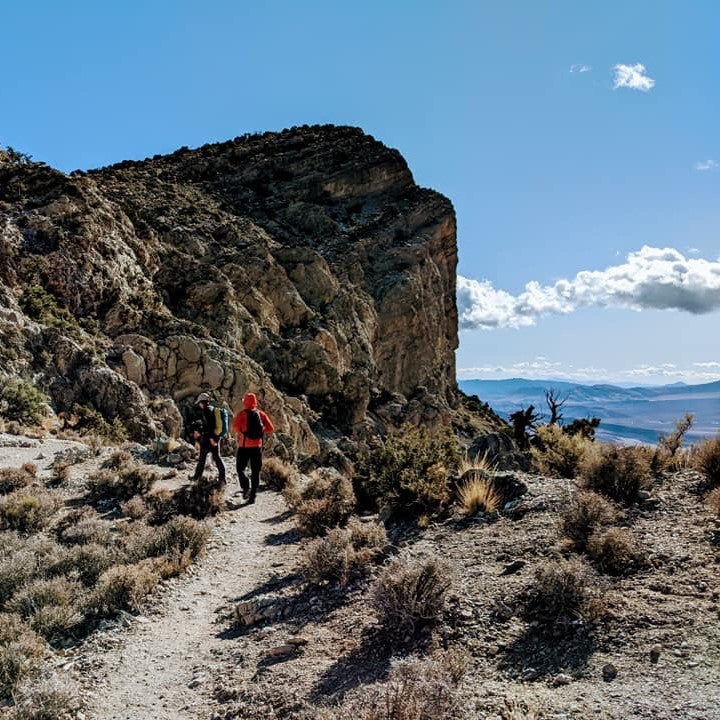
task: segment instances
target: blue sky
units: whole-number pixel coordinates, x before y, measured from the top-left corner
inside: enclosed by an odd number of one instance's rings
[[[720,243],[720,166],[719,5],[712,2],[437,2],[401,0],[378,2],[193,2],[152,0],[115,3],[30,1],[3,6],[0,62],[5,70],[0,88],[0,143],[13,146],[62,169],[86,168],[229,138],[245,132],[324,122],[357,125],[404,153],[418,182],[450,196],[458,215],[459,274],[471,282],[460,306],[468,310],[456,362],[463,376],[493,377],[526,375],[647,382],[720,378],[720,290],[715,285]],[[523,288],[536,281],[543,301],[538,306]],[[668,260],[641,248],[674,249]],[[591,284],[575,277],[584,271],[594,271]],[[630,86],[614,88],[623,71]]]

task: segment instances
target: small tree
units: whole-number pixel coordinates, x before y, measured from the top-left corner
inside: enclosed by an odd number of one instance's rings
[[[590,440],[595,440],[595,432],[602,420],[596,416],[591,418],[579,418],[575,419],[570,423],[562,428],[563,432],[570,436],[579,435]]]
[[[10,161],[16,164],[26,164],[32,162],[32,156],[26,153],[21,152],[16,150],[10,146],[7,146],[4,150]]]
[[[530,405],[526,410],[521,409],[510,415],[509,419],[512,425],[514,438],[520,447],[526,449],[529,447],[529,431],[535,428],[536,424],[540,420],[540,416],[536,413],[533,405]]]
[[[682,419],[676,421],[674,430],[667,435],[660,436],[659,443],[660,448],[668,452],[673,457],[681,447],[683,443],[684,437],[691,428],[694,421],[694,415],[687,412]]]

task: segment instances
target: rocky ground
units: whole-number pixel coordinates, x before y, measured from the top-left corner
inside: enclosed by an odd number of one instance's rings
[[[279,494],[262,491],[257,504],[226,512],[212,521],[212,535],[207,554],[183,577],[164,582],[144,616],[124,616],[79,646],[62,652],[57,665],[80,681],[89,703],[83,715],[101,720],[247,718],[309,718],[338,701],[348,690],[385,679],[395,656],[429,652],[434,648],[466,648],[471,664],[461,687],[465,718],[498,719],[507,700],[519,700],[548,718],[588,719],[718,720],[720,712],[719,548],[713,544],[715,521],[697,494],[698,476],[686,471],[656,483],[648,499],[621,519],[641,541],[648,567],[625,578],[596,575],[604,612],[596,625],[568,627],[548,638],[521,616],[522,599],[538,567],[569,552],[560,537],[558,521],[572,482],[523,474],[529,491],[511,511],[495,519],[466,520],[458,516],[421,528],[403,525],[391,531],[395,552],[445,557],[455,570],[455,583],[442,624],[411,647],[390,653],[367,600],[370,580],[346,587],[311,588],[303,584],[296,570],[300,541]],[[26,461],[46,462],[67,443],[14,439],[15,447],[0,447],[0,466]]]

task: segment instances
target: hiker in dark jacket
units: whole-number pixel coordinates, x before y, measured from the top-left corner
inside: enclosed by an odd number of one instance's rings
[[[270,419],[265,412],[259,410],[256,395],[248,392],[243,398],[243,409],[235,415],[232,425],[232,431],[238,436],[237,470],[243,496],[249,503],[254,503],[259,482],[262,460],[263,435],[274,432],[274,427]],[[251,483],[244,472],[249,461],[251,470]]]
[[[200,412],[200,416],[191,426],[193,438],[200,446],[200,453],[196,469],[192,479],[198,482],[203,474],[208,453],[210,453],[217,468],[220,483],[225,484],[225,468],[219,452],[219,443],[222,432],[222,416],[210,404],[210,396],[206,393],[201,393],[196,400],[196,406]]]

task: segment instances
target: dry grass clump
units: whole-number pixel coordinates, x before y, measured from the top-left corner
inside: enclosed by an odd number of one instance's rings
[[[147,560],[135,564],[125,565],[115,565],[101,575],[87,605],[100,615],[112,615],[121,610],[130,611],[137,611],[141,609],[143,600],[155,589],[160,578],[154,567],[153,562]]]
[[[33,630],[48,640],[67,634],[70,629],[82,622],[83,616],[81,611],[83,595],[82,586],[64,577],[35,580],[18,592],[7,605],[7,609],[26,619]]]
[[[345,585],[352,577],[366,575],[370,570],[372,563],[380,554],[387,541],[387,537],[383,526],[377,523],[365,523],[357,519],[352,519],[346,528],[332,528],[324,537],[306,542],[301,549],[300,567],[306,580],[311,583],[318,584],[325,582]]]
[[[597,529],[611,524],[617,518],[617,512],[611,503],[599,494],[591,491],[582,491],[573,493],[562,515],[561,527],[564,536],[570,539],[578,551],[583,551],[587,548],[587,544],[590,537]]]
[[[592,535],[587,544],[588,554],[600,571],[607,574],[617,576],[629,574],[641,568],[644,564],[639,544],[630,530],[615,527],[599,531]]]
[[[15,694],[20,683],[27,677],[35,673],[40,667],[47,654],[46,645],[36,633],[29,629],[19,616],[7,613],[0,613],[0,700],[9,701]]]
[[[446,595],[452,583],[452,577],[448,566],[436,558],[416,559],[404,555],[387,565],[374,586],[371,598],[371,603],[377,614],[380,621],[391,635],[398,636],[411,635],[421,626],[435,622],[439,619],[443,611]]]
[[[720,434],[711,438],[705,440],[697,446],[694,455],[694,461],[696,469],[703,474],[709,487],[714,488],[720,487]]]
[[[457,688],[467,669],[467,659],[461,662],[454,661],[453,654],[460,660],[460,655],[447,652],[434,657],[422,659],[412,657],[394,662],[387,683],[364,687],[350,694],[340,707],[326,711],[320,715],[321,720],[460,720],[464,717]]]
[[[296,475],[296,470],[289,464],[277,457],[271,457],[264,460],[261,470],[261,478],[266,485],[275,490],[281,491]]]
[[[720,488],[716,488],[707,495],[706,501],[707,504],[713,512],[720,516]]]
[[[573,559],[568,561],[563,560],[548,563],[540,567],[535,575],[534,583],[529,591],[525,607],[526,615],[531,619],[548,624],[571,621],[581,618],[587,621],[593,619],[595,612],[594,597],[591,590],[592,586],[586,569],[579,560]]]
[[[488,514],[498,511],[502,505],[502,497],[491,478],[485,477],[479,473],[474,473],[458,488],[458,499],[464,515],[471,517],[481,513]]]
[[[79,709],[81,705],[76,687],[54,675],[26,683],[21,687],[16,699],[16,703],[10,714],[10,720],[64,720],[73,717],[73,713]]]
[[[0,494],[7,494],[26,487],[36,480],[37,474],[37,466],[31,463],[27,463],[18,468],[6,468],[0,469]]]
[[[649,487],[652,481],[651,463],[652,455],[649,449],[638,446],[628,447],[606,444],[595,444],[585,457],[580,472],[587,487],[612,499],[627,505],[637,501],[641,491]]]
[[[514,700],[506,700],[505,705],[501,710],[501,720],[542,720],[545,716],[542,711],[535,708],[530,707],[527,703]]]
[[[356,501],[351,480],[332,468],[322,468],[314,472],[308,482],[301,486],[298,482],[292,481],[286,485],[283,494],[291,508],[295,511],[298,529],[302,535],[313,537],[320,536],[329,529],[345,523],[355,509]]]
[[[115,470],[104,468],[92,473],[87,481],[88,490],[92,498],[114,498],[122,500],[128,499],[136,495],[147,493],[158,478],[157,474],[146,466],[134,462],[130,462]]]
[[[144,499],[139,496],[135,496],[121,503],[121,509],[124,516],[134,520],[139,520],[145,517],[148,513],[148,507]]]
[[[574,478],[580,465],[588,452],[595,445],[592,441],[580,434],[572,435],[563,432],[562,428],[556,425],[544,425],[537,428],[533,446],[531,450],[534,465],[539,473],[548,476],[568,478]]]
[[[25,533],[34,532],[47,526],[53,514],[60,505],[60,500],[57,495],[40,488],[28,488],[14,491],[7,495],[0,497],[0,529],[5,530],[10,529]]]

